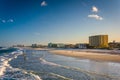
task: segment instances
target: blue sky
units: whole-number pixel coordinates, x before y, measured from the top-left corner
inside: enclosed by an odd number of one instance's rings
[[[30,45],[33,43],[42,44],[46,44],[50,42],[61,43],[87,43],[88,41],[88,37],[92,35],[104,34],[108,34],[109,36],[109,41],[111,41],[115,40],[120,42],[119,34],[120,34],[120,8],[120,0],[0,0],[0,46],[4,46],[16,44],[21,44]]]

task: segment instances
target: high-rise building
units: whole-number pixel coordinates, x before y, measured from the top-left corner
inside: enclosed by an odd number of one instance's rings
[[[89,39],[89,45],[94,47],[97,48],[103,48],[108,47],[108,35],[96,35],[94,36],[90,36]]]

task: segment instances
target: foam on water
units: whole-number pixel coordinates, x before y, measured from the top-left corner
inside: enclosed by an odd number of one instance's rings
[[[48,65],[61,67],[67,69],[79,71],[85,73],[87,75],[91,75],[105,77],[111,79],[119,80],[119,77],[118,76],[114,76],[107,74],[102,74],[100,73],[87,71],[77,67],[73,67],[62,65],[52,62],[46,61],[48,60],[46,60],[42,58],[44,57],[40,58],[41,63],[44,64]],[[56,74],[52,73],[56,76],[61,77],[61,75]],[[87,60],[86,60],[87,62],[89,61]],[[62,76],[63,78],[65,77],[63,76]],[[120,65],[115,65],[118,66]]]
[[[12,79],[27,80],[42,80],[39,76],[31,73],[29,73],[23,70],[15,68],[12,68],[12,66],[10,66],[8,62],[15,58],[18,58],[16,57],[23,54],[23,50],[21,49],[18,50],[13,52],[6,55],[0,56],[0,80],[2,80],[6,79],[4,80],[8,79]]]
[[[40,58],[41,63],[54,66],[62,66],[60,65],[55,63],[49,62],[42,58]]]
[[[53,73],[51,73],[51,75],[59,77],[65,80],[74,80],[70,78],[67,78],[63,76]]]
[[[8,64],[8,60],[6,58],[2,57],[2,59],[0,56],[0,62],[1,60],[0,67],[1,65],[0,70],[0,76],[4,75],[4,71],[5,71],[7,66],[10,66]]]

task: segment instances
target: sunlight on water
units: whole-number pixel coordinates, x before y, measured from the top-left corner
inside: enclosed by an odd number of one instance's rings
[[[119,63],[109,62],[97,61],[86,59],[81,59],[69,57],[57,55],[54,55],[46,51],[42,51],[26,50],[25,54],[26,56],[27,57],[21,56],[23,55],[17,57],[17,58],[12,60],[10,63],[13,67],[19,68],[23,69],[27,71],[32,71],[39,76],[44,80],[49,79],[58,80],[65,79],[72,80],[77,80],[81,79],[84,80],[88,79],[91,80],[95,79],[100,80],[109,80],[113,79],[115,80],[119,80],[120,74],[119,75],[118,70],[120,70],[120,65]]]

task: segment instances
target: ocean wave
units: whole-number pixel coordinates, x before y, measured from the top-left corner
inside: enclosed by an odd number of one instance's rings
[[[0,67],[1,65],[0,70],[0,76],[4,75],[4,73],[6,69],[6,67],[8,67],[9,66],[8,61],[6,58],[1,58],[1,60]]]
[[[45,79],[46,80],[50,80],[48,79],[53,80],[73,80],[73,79],[63,76],[62,75],[51,72],[50,73],[46,72],[38,72],[30,71],[31,73],[38,74],[42,75],[43,80]]]
[[[70,78],[68,78],[66,77],[58,74],[52,73],[50,73],[51,75],[61,78],[65,80],[74,80]]]
[[[58,64],[51,62],[48,61],[42,58],[40,58],[41,63],[47,65],[55,66],[60,67],[67,69],[73,70],[77,71],[82,72],[89,76],[89,75],[93,76],[92,75],[96,76],[94,75],[104,77],[111,79],[119,80],[119,78],[118,77],[106,74],[102,74],[94,72],[90,72],[76,67],[71,67]],[[51,74],[58,77],[65,78],[67,79],[66,77],[56,74],[52,73]],[[70,80],[72,80],[71,78]],[[68,79],[68,80],[69,80],[70,79]]]
[[[7,50],[9,48],[2,47],[4,48],[0,48],[0,50]]]
[[[40,58],[41,63],[44,64],[55,66],[61,66],[61,65],[51,62],[49,62],[42,58]]]
[[[13,79],[18,80],[43,80],[38,76],[34,74],[30,73],[29,73],[24,70],[16,68],[11,68],[13,67],[9,68],[7,67],[5,74],[6,75],[3,75],[0,79],[5,80],[9,80]]]
[[[9,80],[12,79],[27,80],[42,80],[39,76],[31,73],[27,73],[26,71],[20,69],[14,68],[11,67],[13,66],[10,66],[8,62],[15,58],[18,58],[16,57],[23,54],[23,50],[21,49],[10,53],[9,54],[0,56],[0,80],[7,80],[5,79]]]

